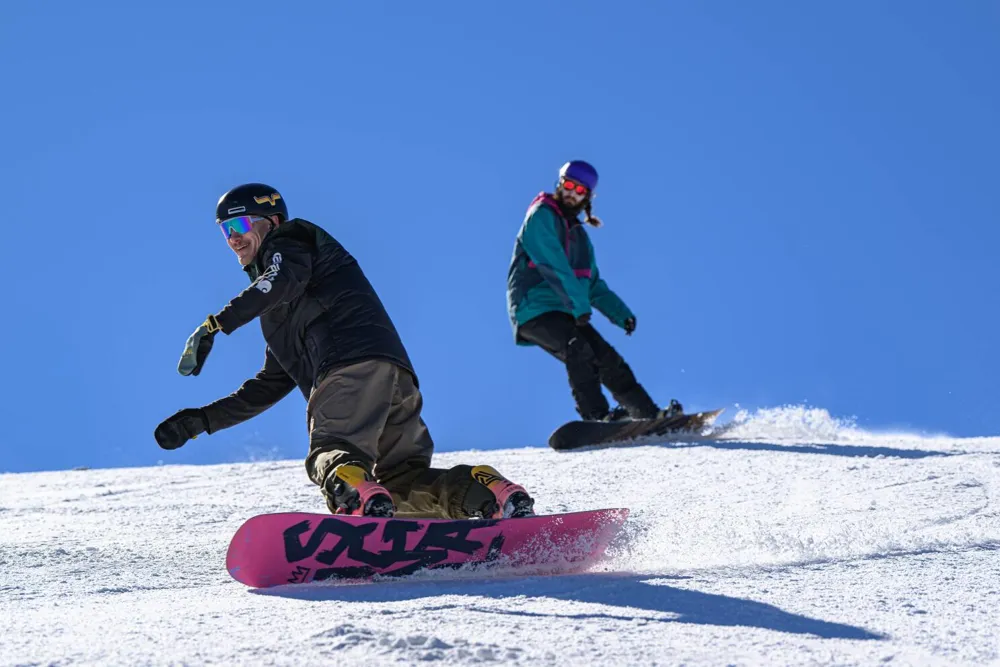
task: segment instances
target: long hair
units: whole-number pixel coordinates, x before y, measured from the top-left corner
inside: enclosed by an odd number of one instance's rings
[[[585,213],[585,221],[593,227],[598,228],[602,226],[603,222],[597,217],[592,214],[592,203],[589,195],[584,204],[583,209]]]

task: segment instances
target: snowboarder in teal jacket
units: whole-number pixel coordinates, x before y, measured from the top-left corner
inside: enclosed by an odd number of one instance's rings
[[[508,273],[507,304],[516,343],[523,346],[537,345],[565,364],[577,411],[584,420],[612,420],[624,418],[650,418],[681,413],[681,405],[674,400],[662,411],[637,381],[630,368],[618,353],[589,322],[594,307],[630,336],[636,329],[636,316],[615,292],[610,289],[599,273],[593,246],[579,215],[584,212],[587,224],[598,228],[602,222],[591,213],[592,198],[598,179],[596,169],[585,161],[575,160],[564,164],[560,171],[555,193],[541,193],[532,201],[517,237]],[[620,405],[613,411],[601,389],[603,383]]]

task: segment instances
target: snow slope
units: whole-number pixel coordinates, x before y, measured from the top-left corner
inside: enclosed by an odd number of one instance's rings
[[[0,475],[0,664],[276,664],[285,665],[382,664],[669,665],[1000,664],[1000,438],[959,439],[865,432],[837,422],[820,410],[785,408],[744,416],[728,441],[555,452],[543,447],[439,454],[434,464],[489,462],[530,488],[544,513],[626,505],[633,512],[610,560],[590,573],[557,577],[506,576],[474,579],[446,573],[427,573],[407,580],[363,585],[314,584],[255,591],[231,580],[223,565],[228,539],[245,518],[261,512],[325,508],[299,461]]]

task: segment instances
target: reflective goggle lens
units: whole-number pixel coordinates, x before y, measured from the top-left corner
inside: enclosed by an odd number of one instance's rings
[[[240,234],[245,234],[250,231],[254,222],[262,219],[261,217],[253,216],[241,216],[232,218],[219,222],[222,232],[228,241],[234,231]]]
[[[564,179],[563,184],[563,188],[568,191],[571,191],[575,190],[579,194],[583,195],[588,192],[588,188],[583,185],[569,179]]]

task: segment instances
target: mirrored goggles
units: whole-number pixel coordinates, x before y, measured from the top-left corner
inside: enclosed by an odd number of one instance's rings
[[[590,191],[587,187],[569,178],[564,178],[562,186],[565,190],[570,191],[574,190],[581,195],[585,195]]]
[[[227,241],[235,231],[240,234],[245,234],[251,230],[254,222],[265,219],[258,216],[239,216],[221,221],[218,223]]]

